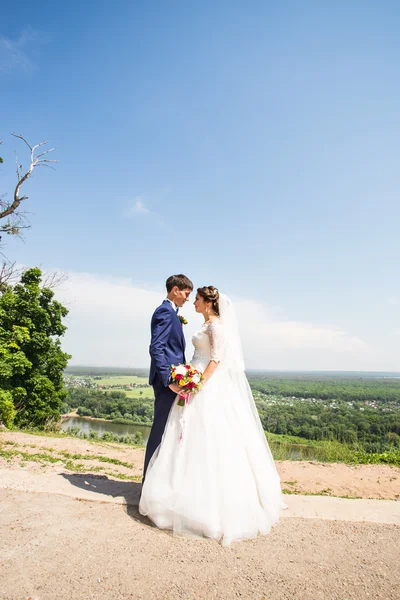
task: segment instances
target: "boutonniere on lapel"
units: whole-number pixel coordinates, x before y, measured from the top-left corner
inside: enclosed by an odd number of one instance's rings
[[[180,315],[178,315],[178,317],[180,321],[182,324],[183,325],[187,325],[188,323],[187,319],[184,317]]]

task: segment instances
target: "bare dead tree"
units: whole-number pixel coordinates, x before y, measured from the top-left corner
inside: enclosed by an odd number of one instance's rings
[[[17,265],[16,262],[8,262],[4,261],[0,266],[0,295],[4,293],[8,288],[13,286],[20,281],[21,277],[26,269]],[[40,287],[53,290],[64,283],[68,280],[68,274],[61,272],[47,272],[43,271],[42,281]]]
[[[15,133],[11,133],[12,136],[23,141],[30,151],[30,164],[25,172],[16,155],[16,161],[17,183],[13,193],[12,199],[8,201],[5,194],[0,195],[0,248],[1,246],[2,234],[14,235],[22,238],[22,230],[30,228],[30,224],[27,218],[26,212],[21,210],[21,206],[28,199],[28,195],[22,195],[21,188],[29,178],[36,167],[43,166],[53,169],[52,164],[59,161],[49,159],[48,155],[56,149],[54,148],[44,150],[44,148],[49,142],[43,141],[38,144],[31,146],[23,136]],[[17,267],[16,263],[11,262],[3,255],[4,260],[0,265],[0,294],[7,290],[8,287],[14,285],[20,278],[25,269]],[[42,286],[53,288],[65,281],[67,275],[54,273],[56,274],[45,275]],[[3,160],[0,156],[0,164]]]
[[[23,141],[30,150],[30,163],[29,167],[23,175],[22,172],[22,166],[18,160],[18,156],[16,156],[17,177],[17,181],[12,200],[7,201],[5,196],[0,197],[0,222],[5,219],[5,222],[0,223],[0,233],[21,236],[21,230],[29,228],[30,226],[25,213],[20,211],[20,205],[29,198],[25,195],[20,196],[22,186],[28,179],[36,167],[42,166],[53,168],[51,163],[57,163],[57,160],[51,160],[47,158],[43,158],[56,149],[54,148],[48,149],[36,155],[37,150],[45,146],[49,142],[43,141],[32,147],[23,136],[12,132],[12,136]]]
[[[68,277],[67,273],[53,272],[55,273],[44,273],[43,275],[41,287],[50,289],[52,290],[59,286],[67,281]]]
[[[15,262],[13,263],[4,261],[0,266],[0,294],[4,293],[7,289],[9,287],[15,284],[20,278],[23,272],[23,269],[18,268]]]

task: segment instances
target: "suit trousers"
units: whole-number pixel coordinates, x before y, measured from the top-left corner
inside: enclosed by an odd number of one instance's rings
[[[146,448],[143,477],[144,480],[149,463],[154,453],[160,444],[164,433],[165,428],[172,405],[176,397],[176,393],[172,391],[169,387],[165,387],[156,373],[153,383],[153,386],[155,398],[154,409],[154,417],[152,426]]]

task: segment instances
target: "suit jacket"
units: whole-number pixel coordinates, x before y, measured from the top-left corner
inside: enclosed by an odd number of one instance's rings
[[[151,359],[149,383],[152,384],[156,375],[158,376],[165,387],[167,387],[170,381],[170,372],[171,366],[185,363],[185,341],[182,324],[177,314],[171,304],[168,300],[164,300],[162,304],[155,310],[151,322],[151,341],[149,350]]]

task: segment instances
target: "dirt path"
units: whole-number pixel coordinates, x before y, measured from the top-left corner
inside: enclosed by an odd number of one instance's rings
[[[398,502],[371,500],[353,500],[330,497],[286,495],[289,510],[283,512],[280,524],[267,536],[234,544],[224,549],[212,540],[180,538],[159,530],[138,514],[139,482],[144,450],[116,444],[94,443],[71,437],[46,437],[20,433],[4,433],[0,435],[0,600],[235,600],[344,600],[372,598],[398,600],[400,596],[400,573],[398,567],[398,550],[400,539],[400,515]],[[383,466],[354,467],[313,463],[282,462],[278,464],[284,489],[302,489],[309,493],[321,491],[326,495],[354,496],[395,499],[399,494],[399,469]]]
[[[213,541],[174,537],[153,527],[138,515],[136,506],[77,500],[65,496],[0,489],[0,526],[1,534],[0,557],[0,599],[11,600],[232,600],[239,598],[246,600],[343,600],[373,598],[399,600],[400,574],[398,567],[398,551],[400,528],[393,525],[285,518],[268,536],[234,544],[231,548],[223,548]],[[334,499],[321,498],[328,502]]]
[[[72,437],[51,437],[39,436],[17,432],[1,432],[0,437],[0,468],[7,469],[22,465],[29,473],[44,473],[65,471],[76,472],[97,473],[124,480],[140,481],[145,449],[111,443],[93,442]],[[384,465],[352,465],[310,462],[278,461],[277,465],[281,478],[283,490],[289,493],[306,493],[346,497],[386,499],[400,499],[400,468]]]

